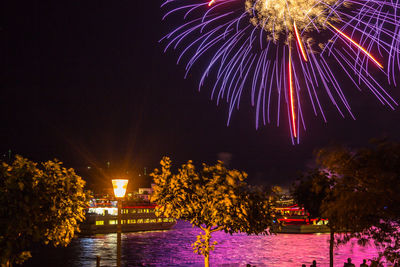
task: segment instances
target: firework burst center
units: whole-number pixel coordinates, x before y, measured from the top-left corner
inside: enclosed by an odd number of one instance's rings
[[[245,4],[245,8],[250,17],[250,23],[265,30],[269,39],[275,41],[284,36],[291,38],[294,34],[294,22],[300,31],[310,31],[323,28],[326,22],[332,21],[335,17],[329,13],[330,9],[329,7],[336,4],[338,0],[327,0],[323,1],[309,0],[246,0]]]

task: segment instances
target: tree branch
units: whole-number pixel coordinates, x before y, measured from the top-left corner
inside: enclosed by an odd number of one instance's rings
[[[225,229],[221,226],[217,226],[217,227],[213,229],[212,228],[210,232],[212,233],[218,231]]]

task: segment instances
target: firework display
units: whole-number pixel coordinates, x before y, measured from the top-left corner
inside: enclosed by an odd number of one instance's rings
[[[303,105],[310,105],[315,115],[319,115],[326,121],[325,109],[321,99],[326,98],[333,104],[342,117],[349,116],[354,117],[347,96],[348,90],[368,90],[383,104],[394,110],[397,104],[387,91],[388,85],[396,85],[396,75],[400,73],[400,0],[393,1],[387,0],[239,0],[167,0],[161,5],[165,12],[163,19],[176,15],[181,23],[159,41],[165,43],[165,51],[169,49],[179,49],[178,62],[186,62],[186,76],[196,62],[208,62],[200,79],[199,88],[204,85],[208,76],[212,83],[211,97],[219,104],[224,99],[229,105],[228,125],[234,110],[239,108],[243,94],[250,94],[251,105],[255,108],[256,129],[262,124],[275,123],[279,126],[281,119],[281,109],[287,110],[287,123],[293,145],[300,142],[300,133],[306,130]],[[342,81],[348,79],[354,85],[345,89]]]

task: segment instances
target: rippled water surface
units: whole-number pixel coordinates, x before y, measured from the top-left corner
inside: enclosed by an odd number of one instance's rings
[[[269,236],[248,236],[244,234],[229,235],[222,232],[216,232],[212,238],[219,242],[214,252],[212,252],[210,260],[211,266],[245,266],[249,264],[257,266],[300,266],[304,264],[310,265],[312,260],[316,260],[319,266],[329,266],[329,234],[281,234]],[[190,244],[195,241],[199,230],[190,226],[190,224],[179,222],[174,229],[167,231],[128,233],[122,235],[122,266],[203,266],[203,257],[193,254]],[[101,266],[115,266],[116,256],[116,233],[75,239],[69,247],[58,249],[40,248],[35,251],[32,259],[23,266],[46,266],[65,267],[96,266],[96,255],[101,255]],[[364,258],[370,258],[376,255],[376,250],[372,247],[361,247],[353,242],[344,246],[339,247],[335,252],[335,266],[342,266],[348,257],[352,258],[357,267]]]

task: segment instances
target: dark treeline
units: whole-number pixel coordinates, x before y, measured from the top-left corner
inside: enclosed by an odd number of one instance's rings
[[[370,241],[382,249],[378,257],[371,260],[371,266],[378,266],[383,260],[398,265],[400,258],[400,168],[400,143],[391,142],[387,140],[374,140],[366,147],[353,148],[339,145],[326,147],[316,151],[316,167],[305,173],[294,185],[292,194],[296,201],[306,209],[312,217],[328,219],[331,232],[330,253],[330,266],[333,266],[333,251],[334,245],[348,242],[352,238],[357,238],[360,244],[365,244]]]

